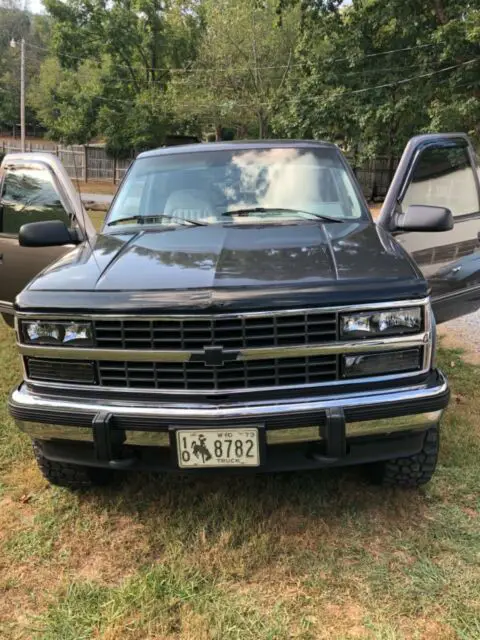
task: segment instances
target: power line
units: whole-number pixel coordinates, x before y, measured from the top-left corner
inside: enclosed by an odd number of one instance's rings
[[[292,64],[274,65],[236,68],[224,67],[182,67],[178,68],[170,67],[164,67],[160,68],[154,67],[142,67],[142,71],[166,72],[182,74],[203,73],[225,71],[233,73],[238,72],[248,71],[254,68],[258,70],[262,70],[285,69],[293,67],[303,67],[306,63],[296,63]],[[359,56],[361,59],[387,55],[393,53],[403,52],[428,47],[438,46],[435,42],[429,44],[425,44],[379,52]],[[323,62],[330,62],[351,61],[352,57],[345,57],[341,58],[326,58]],[[25,43],[30,47],[52,53],[49,48],[29,43]],[[66,54],[61,55],[74,60],[84,61],[88,60],[88,58]],[[130,70],[129,65],[113,64],[114,67]]]
[[[390,54],[390,53],[394,53],[407,51],[414,50],[427,47],[438,46],[437,43],[431,43],[427,44],[416,45],[411,47],[407,47],[396,49],[389,50],[384,52],[380,52],[369,54],[362,56],[367,58],[372,57]],[[348,60],[351,58],[347,57],[348,58],[337,59],[337,61],[342,60]]]
[[[343,76],[361,76],[389,72],[402,72],[411,69],[418,69],[424,65],[414,64],[410,65],[393,67],[383,67],[375,69],[368,69],[347,71],[343,73]],[[165,80],[147,80],[144,85],[153,85],[157,84],[161,85],[165,85]],[[132,78],[115,78],[114,83],[132,83]],[[38,62],[37,58],[27,55],[28,59],[33,62]],[[269,67],[273,69],[276,68],[282,69],[285,67]],[[200,70],[191,70],[197,72],[204,71]],[[145,69],[141,69],[142,73]],[[207,72],[211,72],[210,68]],[[85,59],[86,62],[89,59]]]
[[[439,74],[478,62],[480,58],[476,58],[465,62],[449,66],[442,69],[420,74],[396,81],[359,89],[339,92],[338,97],[347,95],[363,93],[396,86]],[[257,102],[243,103],[227,99],[216,105],[209,101],[195,101],[195,105],[202,108],[207,107],[221,107],[226,104],[233,107],[249,108],[270,106],[270,102]],[[134,106],[135,102],[131,100],[124,100],[111,97],[95,96],[95,99],[108,103],[113,102]],[[180,106],[191,106],[190,102],[177,102],[173,105]],[[282,102],[296,102],[296,98],[291,98],[288,100]],[[164,111],[168,110],[168,105],[164,105]],[[156,106],[152,104],[153,109]]]
[[[472,64],[476,62],[480,61],[480,58],[475,58],[468,61],[447,67],[442,69],[421,74],[400,80],[375,86],[374,87],[364,88],[352,91],[342,92],[341,95],[345,95],[345,93],[349,93],[356,94],[378,89],[382,88],[386,88],[396,86],[400,84],[405,84],[412,81],[428,77],[458,68]]]

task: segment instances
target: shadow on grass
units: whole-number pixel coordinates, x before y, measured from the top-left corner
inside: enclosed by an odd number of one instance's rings
[[[396,491],[370,485],[366,478],[366,469],[357,467],[310,472],[271,474],[247,476],[219,476],[197,477],[135,473],[117,475],[114,486],[78,495],[79,504],[89,505],[113,518],[126,516],[141,524],[153,556],[165,547],[179,545],[184,553],[198,551],[199,541],[212,548],[255,550],[251,557],[245,554],[242,562],[252,568],[258,563],[264,571],[269,563],[295,550],[318,550],[319,546],[333,544],[337,550],[345,543],[351,548],[355,538],[361,539],[367,533],[374,533],[411,530],[413,520],[418,523],[432,497],[421,491]]]

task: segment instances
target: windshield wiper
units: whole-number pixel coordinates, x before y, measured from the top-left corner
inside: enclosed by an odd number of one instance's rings
[[[140,224],[140,225],[158,222],[165,218],[174,220],[195,226],[206,226],[208,223],[172,215],[157,214],[157,215],[138,216],[134,216],[126,217],[111,221],[106,226],[112,226],[117,224],[126,223],[130,222]]]
[[[249,208],[242,208],[234,210],[230,210],[222,213],[221,215],[231,217],[238,215],[240,216],[258,213],[263,213],[272,214],[272,212],[286,212],[299,214],[302,217],[306,215],[311,216],[314,218],[320,219],[325,221],[338,223],[343,222],[343,220],[320,214],[313,212],[296,209],[276,207],[253,207]]]

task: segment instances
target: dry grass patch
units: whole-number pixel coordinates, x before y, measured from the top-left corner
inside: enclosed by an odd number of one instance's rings
[[[440,466],[433,482],[422,491],[393,491],[370,486],[362,469],[332,470],[328,472],[202,479],[141,474],[119,475],[114,487],[77,494],[47,486],[36,469],[26,439],[19,435],[3,408],[0,423],[0,538],[0,638],[77,639],[82,638],[241,639],[326,638],[419,639],[480,638],[480,524],[479,520],[480,408],[476,399],[480,383],[480,368],[464,363],[461,352],[447,349],[441,355],[442,368],[449,373],[454,393],[463,399],[452,403],[444,421]],[[3,325],[0,329],[1,351],[8,365],[0,373],[0,391],[4,398],[19,373],[10,334]]]

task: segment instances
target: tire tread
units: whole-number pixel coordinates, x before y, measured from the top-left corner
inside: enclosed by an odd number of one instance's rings
[[[111,473],[107,470],[88,467],[86,466],[49,460],[43,454],[41,443],[34,441],[32,442],[33,450],[37,464],[42,474],[49,483],[58,486],[73,489],[84,489],[106,484],[110,478]]]
[[[381,484],[385,486],[396,487],[419,487],[428,483],[434,474],[438,458],[439,448],[439,429],[437,425],[426,432],[423,446],[420,452],[411,456],[404,458],[391,459],[376,465],[376,470],[375,479]]]

